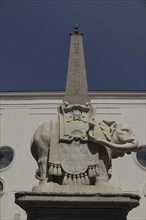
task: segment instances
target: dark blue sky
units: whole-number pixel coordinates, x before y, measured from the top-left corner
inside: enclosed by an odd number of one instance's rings
[[[83,34],[85,56],[89,90],[146,90],[145,69],[145,6],[145,0],[109,1],[100,1],[96,0],[80,1],[34,1],[12,1],[5,0],[1,2],[1,91],[20,91],[43,90],[64,90],[67,70],[70,39],[69,33],[73,31],[73,25],[77,23],[80,25],[80,29]]]

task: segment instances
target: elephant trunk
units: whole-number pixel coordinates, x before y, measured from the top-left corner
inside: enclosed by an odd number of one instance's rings
[[[99,139],[94,136],[92,132],[94,131],[90,130],[88,133],[89,137],[89,139],[96,143],[104,145],[108,147],[112,150],[118,150],[116,151],[126,152],[135,151],[138,147],[138,142],[136,138],[129,143],[119,144],[113,143],[108,141],[104,139]]]

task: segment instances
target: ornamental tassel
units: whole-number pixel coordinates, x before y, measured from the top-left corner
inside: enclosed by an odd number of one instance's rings
[[[82,184],[81,181],[80,175],[77,175],[77,180],[76,181],[77,185],[81,185]]]
[[[67,174],[66,172],[62,183],[63,185],[67,185],[68,179]]]
[[[62,175],[61,165],[58,165],[57,168],[57,175],[60,176]]]
[[[96,172],[95,168],[97,167],[94,166],[92,170],[93,175],[95,178],[96,174]]]
[[[93,177],[92,166],[89,166],[88,175],[89,177]]]
[[[85,185],[85,181],[84,176],[85,175],[81,174],[81,182],[84,186]]]
[[[91,184],[90,183],[89,179],[86,172],[84,175],[85,180],[85,184],[87,185]]]
[[[54,170],[53,165],[54,164],[50,164],[49,173],[51,175],[53,175],[53,168]]]
[[[97,177],[99,174],[99,166],[100,165],[96,164],[96,168],[95,169]]]
[[[55,163],[53,171],[53,175],[56,175],[57,177],[57,172],[58,174],[57,169],[57,165]]]
[[[73,175],[73,185],[76,185],[76,177],[77,176]]]
[[[69,175],[68,180],[68,184],[71,185],[72,185],[72,177],[73,176]]]

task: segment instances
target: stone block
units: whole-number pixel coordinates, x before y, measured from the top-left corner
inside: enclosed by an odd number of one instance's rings
[[[47,193],[25,192],[16,193],[16,198],[15,202],[23,209],[27,212],[27,220],[84,220],[82,219],[89,220],[126,220],[128,212],[139,205],[139,201],[140,197],[138,195],[130,194],[119,194],[115,195],[111,194],[70,194]]]

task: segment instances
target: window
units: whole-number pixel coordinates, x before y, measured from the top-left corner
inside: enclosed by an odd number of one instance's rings
[[[9,167],[13,160],[14,156],[14,152],[13,148],[12,148],[8,146],[3,146],[1,147],[0,148],[0,170],[2,170]]]
[[[136,153],[136,158],[138,162],[138,163],[141,167],[146,168],[146,145],[144,145],[140,146],[140,147]]]

